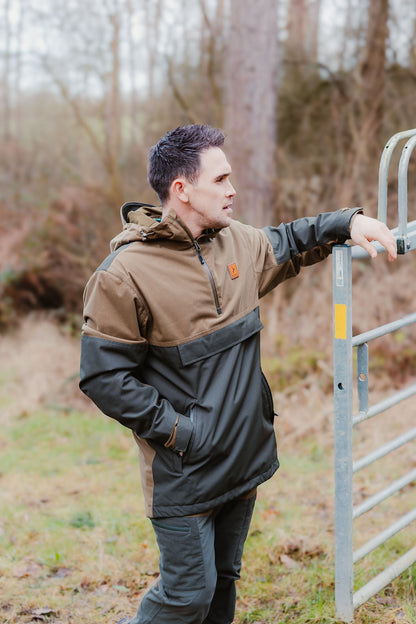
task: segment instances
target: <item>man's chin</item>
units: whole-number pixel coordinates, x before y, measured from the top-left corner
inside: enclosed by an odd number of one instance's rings
[[[225,208],[224,210],[223,208],[224,218],[224,222],[228,223],[226,224],[229,225],[230,225],[231,222],[233,217],[233,212],[232,208]]]
[[[216,221],[211,223],[210,228],[210,229],[219,230],[230,226],[232,222],[232,214],[224,214]]]

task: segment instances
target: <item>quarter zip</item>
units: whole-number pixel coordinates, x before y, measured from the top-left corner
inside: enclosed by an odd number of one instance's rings
[[[177,220],[180,225],[184,230],[190,239],[195,249],[201,264],[204,268],[206,272],[210,282],[215,304],[217,313],[219,315],[223,313],[220,306],[218,293],[212,273],[202,254],[201,249],[199,244],[185,225],[178,218]]]
[[[214,298],[215,305],[216,307],[217,313],[219,316],[222,312],[219,301],[218,293],[216,287],[212,273],[208,265],[202,255],[200,246],[194,238],[192,241],[200,262],[203,266],[208,276],[213,294]]]

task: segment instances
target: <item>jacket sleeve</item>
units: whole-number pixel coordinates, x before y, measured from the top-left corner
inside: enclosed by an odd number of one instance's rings
[[[259,293],[261,297],[283,281],[298,274],[302,267],[314,264],[324,259],[331,253],[333,245],[343,243],[350,238],[350,223],[353,216],[358,212],[362,212],[362,208],[345,208],[334,212],[322,213],[312,217],[304,217],[289,223],[283,223],[276,227],[266,227],[261,232],[263,236],[263,243],[257,256],[257,270],[259,274]]]
[[[192,433],[193,425],[189,418],[176,412],[170,402],[163,398],[155,388],[140,381],[140,369],[145,363],[148,345],[140,330],[138,317],[141,304],[132,288],[123,279],[105,270],[97,270],[89,281],[84,291],[84,322],[82,330],[81,347],[80,388],[97,406],[104,413],[132,430],[140,437],[160,443],[177,452],[185,451]]]

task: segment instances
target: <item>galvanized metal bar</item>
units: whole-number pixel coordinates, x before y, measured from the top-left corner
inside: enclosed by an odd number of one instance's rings
[[[337,617],[345,622],[352,622],[353,616],[353,525],[352,511],[353,507],[352,458],[352,427],[351,423],[353,402],[352,343],[352,291],[351,268],[351,247],[344,245],[338,245],[333,248],[333,286],[334,352],[334,424],[335,446],[335,604]]]
[[[416,230],[414,230],[409,233],[409,231],[407,232],[406,245],[403,253],[407,253],[411,251],[416,250]]]
[[[411,510],[411,511],[404,515],[397,521],[381,532],[354,552],[353,559],[354,563],[356,563],[390,538],[402,530],[415,520],[416,520],[416,508]]]
[[[411,324],[416,323],[416,312],[407,315],[397,320],[378,327],[363,333],[357,335],[352,338],[352,343],[353,347],[370,341],[383,336],[394,331],[396,331]]]
[[[415,546],[378,575],[354,594],[353,601],[354,609],[357,608],[365,602],[401,574],[414,563],[416,562],[416,546]]]
[[[394,134],[387,142],[381,156],[379,168],[379,178],[378,201],[378,219],[386,223],[387,219],[387,204],[388,182],[388,173],[391,157],[395,147],[399,141],[410,137],[416,134],[416,128]]]
[[[376,450],[369,454],[354,462],[353,463],[353,474],[368,466],[375,461],[383,457],[389,453],[399,448],[408,442],[416,438],[416,427],[399,436],[382,446],[377,448]]]
[[[353,564],[416,519],[416,508],[410,512],[353,553],[353,520],[372,508],[416,479],[416,468],[354,508],[352,498],[352,484],[353,472],[360,470],[416,437],[416,428],[394,439],[356,462],[352,463],[352,432],[353,426],[386,410],[416,393],[416,383],[372,406],[368,406],[368,341],[392,332],[416,321],[416,313],[352,338],[352,311],[351,258],[368,258],[369,254],[357,246],[347,251],[344,246],[335,246],[333,250],[334,343],[334,405],[335,427],[335,594],[336,616],[344,622],[352,622],[354,610],[416,561],[416,546],[354,594],[353,589]],[[399,224],[393,231],[396,236],[398,253],[405,253],[416,248],[416,221],[407,224],[407,179],[409,160],[416,143],[416,128],[392,135],[381,156],[379,171],[379,190],[378,219],[386,223],[387,217],[388,171],[393,150],[400,140],[409,139],[402,152],[399,168]],[[360,414],[352,418],[352,347],[357,346],[357,383]],[[375,241],[374,245],[378,252],[385,251],[384,247]]]
[[[409,139],[403,149],[399,164],[398,175],[398,211],[399,215],[398,230],[398,253],[405,253],[407,229],[407,203],[408,169],[410,157],[416,144],[416,136]],[[400,248],[400,243],[402,242],[403,246],[404,247]]]
[[[359,505],[354,507],[353,512],[353,519],[357,518],[376,506],[378,504],[392,495],[416,479],[416,468],[407,474],[391,483],[390,485],[374,495],[367,498],[364,502]]]
[[[357,384],[359,404],[359,408],[360,412],[367,412],[369,407],[368,390],[368,344],[365,343],[358,346],[357,353]]]
[[[391,395],[385,399],[372,406],[370,406],[367,412],[361,412],[354,416],[352,422],[354,426],[386,410],[416,394],[416,384],[413,384]]]

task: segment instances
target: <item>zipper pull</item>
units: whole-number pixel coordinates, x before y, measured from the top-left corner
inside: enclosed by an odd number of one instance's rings
[[[195,240],[194,239],[193,243],[197,253],[199,259],[201,264],[204,265],[205,263],[204,258],[203,258],[201,253],[201,249],[197,241]]]

